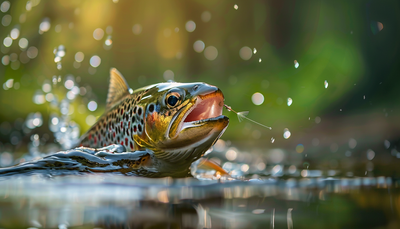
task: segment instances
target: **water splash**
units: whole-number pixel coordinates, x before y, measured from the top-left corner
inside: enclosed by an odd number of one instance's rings
[[[328,88],[329,84],[327,80],[325,80],[324,83],[324,87],[327,88]]]
[[[287,106],[291,106],[293,102],[292,98],[289,97],[287,100]]]
[[[288,128],[285,128],[284,131],[283,136],[285,139],[289,139],[291,135],[291,133]]]

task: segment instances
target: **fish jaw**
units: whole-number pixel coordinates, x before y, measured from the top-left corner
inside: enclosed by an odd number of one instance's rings
[[[224,98],[222,92],[217,88],[211,85],[208,90],[203,90],[202,93],[194,97],[192,101],[188,104],[173,118],[166,134],[166,140],[159,146],[160,150],[156,150],[155,153],[156,157],[175,163],[191,163],[201,157],[220,137],[226,129],[229,123],[229,118],[223,115],[222,114],[224,103]]]

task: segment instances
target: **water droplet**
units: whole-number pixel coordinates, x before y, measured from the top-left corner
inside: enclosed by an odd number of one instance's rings
[[[364,94],[363,98],[365,101],[366,96]]]
[[[103,38],[104,34],[104,30],[100,28],[98,28],[94,30],[93,35],[94,39],[97,40],[101,40]]]
[[[290,106],[291,106],[291,105],[293,101],[290,97],[287,99],[287,105]]]
[[[328,88],[328,81],[326,79],[324,82],[324,87],[327,88]]]
[[[238,9],[238,5],[236,3],[234,6],[235,11],[236,10]]]
[[[189,32],[193,32],[196,28],[196,23],[194,21],[190,20],[191,21],[187,21],[185,25],[185,29]]]
[[[241,48],[239,52],[239,56],[244,60],[249,60],[252,56],[252,51],[249,47],[245,46]]]
[[[284,130],[283,137],[286,139],[290,138],[291,134],[291,133],[288,128],[285,128]]]
[[[132,28],[132,30],[135,35],[139,35],[142,31],[142,26],[139,24],[135,24]]]
[[[90,65],[95,68],[97,68],[101,63],[101,58],[99,56],[95,55],[91,57],[90,60]]]
[[[50,19],[46,17],[46,18],[43,19],[39,26],[39,34],[43,34],[43,33],[48,31],[49,30],[51,25],[50,23]]]
[[[263,62],[262,61],[261,57],[260,59],[259,57],[259,63]]]
[[[204,50],[205,46],[204,42],[200,40],[198,40],[194,42],[193,46],[194,50],[198,53],[200,53]]]
[[[4,1],[0,6],[0,8],[1,12],[6,13],[10,8],[10,2],[8,1]]]
[[[88,104],[88,109],[91,111],[95,111],[97,108],[97,103],[94,101],[90,101]]]
[[[212,61],[216,59],[218,55],[218,51],[216,47],[212,46],[208,46],[204,51],[204,55],[206,59]]]
[[[257,49],[255,48],[253,48],[253,54],[256,54],[257,53]]]
[[[170,70],[166,70],[163,74],[163,76],[166,81],[170,80],[174,80],[174,72]]]
[[[274,143],[275,139],[276,138],[271,137],[271,143]]]
[[[258,92],[257,92],[253,94],[251,100],[252,98],[252,102],[256,105],[260,105],[264,102],[264,98],[263,94],[262,94]]]
[[[205,11],[201,14],[201,18],[203,22],[207,22],[211,20],[211,13],[209,11]]]
[[[294,67],[297,68],[299,67],[299,64],[297,60],[294,60]]]

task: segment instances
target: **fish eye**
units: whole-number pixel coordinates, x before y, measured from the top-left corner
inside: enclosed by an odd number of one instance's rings
[[[165,99],[165,101],[166,105],[170,108],[173,108],[179,105],[181,102],[183,96],[181,95],[183,94],[180,90],[176,89],[171,89],[173,90],[169,91]]]

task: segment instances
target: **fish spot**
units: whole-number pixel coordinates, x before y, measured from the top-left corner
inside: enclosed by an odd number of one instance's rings
[[[136,114],[137,110],[137,106],[135,106],[133,112],[134,113]]]
[[[128,138],[125,138],[125,145],[128,146]]]
[[[131,150],[135,149],[133,148],[133,144],[131,140],[130,142],[130,146]]]
[[[120,145],[124,145],[124,142],[123,141],[119,142],[122,144]]]
[[[140,106],[138,109],[138,115],[141,116],[142,114],[142,108]]]
[[[133,131],[136,133],[137,132],[137,128],[135,124],[133,127]]]
[[[150,104],[148,108],[148,110],[150,113],[154,112],[155,106],[154,104]]]
[[[143,126],[144,124],[144,122],[142,118],[141,123]]]
[[[135,123],[135,117],[133,115],[132,119],[132,123]]]
[[[125,109],[121,109],[120,114],[122,115],[124,110]]]
[[[138,130],[140,134],[142,131],[142,126],[140,125],[138,125]]]

